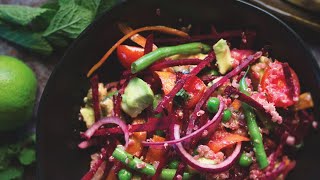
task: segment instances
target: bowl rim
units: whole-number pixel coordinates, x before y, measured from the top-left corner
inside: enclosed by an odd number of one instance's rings
[[[36,128],[38,128],[41,120],[40,115],[43,110],[45,102],[45,97],[48,93],[49,89],[48,84],[50,84],[56,76],[58,69],[62,66],[63,62],[67,60],[66,58],[83,39],[85,34],[86,34],[92,30],[98,22],[103,21],[103,19],[110,16],[113,12],[129,3],[133,3],[126,0],[122,0],[113,7],[113,8],[107,11],[95,18],[87,28],[81,32],[79,36],[73,41],[65,51],[60,59],[54,67],[51,74],[47,81],[42,93],[39,103],[35,111],[36,117],[35,116],[36,122]],[[303,47],[303,51],[306,52],[306,56],[309,58],[308,63],[312,63],[311,64],[313,68],[312,70],[316,80],[317,85],[318,83],[318,87],[320,87],[320,67],[315,57],[310,50],[307,45],[303,40],[298,34],[297,32],[293,30],[290,26],[273,14],[251,3],[244,0],[235,0],[234,2],[242,6],[246,6],[257,12],[264,14],[266,16],[268,16],[276,22],[280,23],[280,25],[284,27],[287,32],[292,34],[299,44]],[[40,154],[40,149],[38,143],[39,143],[40,135],[39,131],[36,131],[36,157],[38,161]],[[41,161],[39,160],[36,165],[36,178],[41,179],[39,171],[41,170]],[[142,1],[144,0],[139,0]]]

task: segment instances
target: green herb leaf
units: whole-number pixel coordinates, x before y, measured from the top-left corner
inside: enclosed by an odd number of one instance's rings
[[[100,5],[101,0],[89,0],[91,1],[85,0],[80,0],[80,2],[78,4],[83,7],[89,10],[95,15]]]
[[[27,31],[22,30],[14,29],[4,24],[0,24],[0,37],[26,48],[42,54],[48,55],[52,52],[52,48],[50,44],[38,33],[34,33]]]
[[[32,164],[35,160],[36,158],[35,154],[35,150],[30,148],[24,148],[20,153],[19,155],[19,159],[20,163],[24,165],[28,165]]]
[[[5,170],[0,171],[0,179],[2,180],[6,180],[21,179],[23,174],[23,168],[19,167],[10,167]]]
[[[38,16],[47,11],[47,9],[34,7],[25,6],[17,5],[0,5],[0,18],[5,21],[16,24],[20,25],[24,25],[23,26],[28,24],[32,21]]]
[[[10,159],[9,157],[8,159],[7,150],[7,146],[3,146],[1,147],[0,148],[0,171],[3,170],[7,169],[9,165]]]
[[[186,90],[182,88],[175,96],[174,98],[174,102],[179,105],[185,104],[183,103],[188,100],[190,97],[190,95],[185,91]]]
[[[60,7],[60,8],[56,14],[53,18],[49,26],[42,35],[47,36],[57,32],[61,32],[65,34],[66,36],[71,38],[75,38],[90,24],[94,17],[92,12],[87,9],[80,6],[76,4],[71,2]]]

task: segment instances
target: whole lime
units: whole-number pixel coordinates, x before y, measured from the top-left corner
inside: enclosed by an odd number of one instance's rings
[[[13,57],[5,56],[0,55],[0,131],[8,131],[13,130],[20,126],[24,125],[27,121],[31,119],[35,101],[37,86],[37,81],[34,72],[25,64],[21,61]]]

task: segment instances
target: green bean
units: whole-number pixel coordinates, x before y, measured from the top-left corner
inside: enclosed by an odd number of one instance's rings
[[[225,109],[227,110],[224,110],[222,120],[222,122],[226,123],[227,122],[231,119],[232,114],[230,110],[229,109]]]
[[[208,111],[212,113],[214,113],[218,112],[218,107],[219,109],[220,102],[219,98],[215,97],[211,97],[208,101],[207,106]]]
[[[174,160],[170,162],[168,166],[170,169],[177,169],[179,165],[180,162],[178,160]]]
[[[240,157],[239,161],[239,165],[243,167],[247,167],[251,165],[253,161],[252,157],[249,157],[247,153],[243,152],[241,156]]]
[[[136,157],[135,157],[121,148],[119,147],[117,147],[114,151],[112,155],[113,157],[126,165],[131,168],[135,170],[150,176],[153,176],[156,172],[156,171],[155,167],[149,164],[144,162],[138,158]]]
[[[176,174],[176,169],[162,169],[160,176],[160,179],[167,180],[171,180],[173,179],[175,174]],[[184,171],[182,178],[184,180],[190,179],[191,177],[189,173],[185,172]]]
[[[131,180],[132,176],[132,173],[126,170],[126,169],[122,169],[118,172],[118,176],[119,180]]]
[[[211,47],[205,44],[194,42],[196,43],[191,43],[174,46],[158,48],[158,49],[147,54],[143,56],[136,61],[132,63],[131,67],[131,71],[132,73],[136,73],[146,68],[158,60],[177,54],[189,54],[206,53],[210,51]]]
[[[252,144],[253,143],[255,155],[260,168],[261,169],[263,169],[268,166],[269,163],[266,154],[264,147],[261,132],[260,134],[259,128],[256,121],[256,116],[255,116],[253,108],[247,104],[243,102],[242,101],[242,105],[247,123],[247,125]],[[245,79],[247,72],[244,77],[240,80],[240,88],[239,86],[240,91],[249,96],[248,87],[245,80]]]

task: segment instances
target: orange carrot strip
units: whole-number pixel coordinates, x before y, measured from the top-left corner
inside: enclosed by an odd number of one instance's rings
[[[171,34],[183,37],[188,37],[190,36],[186,33],[182,31],[172,28],[164,26],[148,26],[140,28],[134,30],[127,34],[123,37],[111,47],[99,61],[91,68],[87,74],[87,77],[89,77],[103,64],[116,48],[120,45],[126,40],[132,36],[140,32],[147,31],[157,31],[168,34]]]

